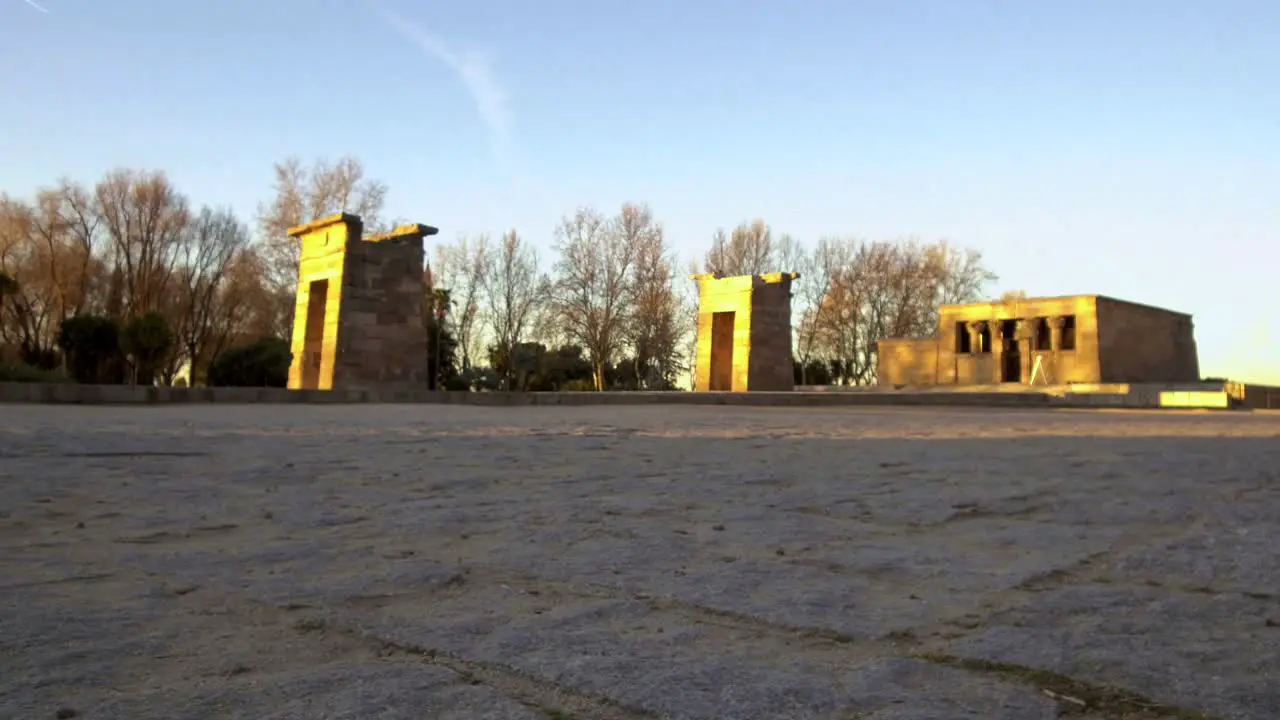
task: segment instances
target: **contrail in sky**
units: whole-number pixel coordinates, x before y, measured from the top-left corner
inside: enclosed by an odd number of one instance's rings
[[[46,14],[50,14],[50,11],[33,0],[24,0],[29,6],[37,10],[42,13]]]
[[[461,53],[447,46],[437,37],[416,24],[396,14],[375,2],[370,2],[373,7],[396,31],[449,68],[462,81],[475,104],[477,112],[489,131],[492,152],[500,159],[504,157],[508,148],[512,120],[508,107],[505,89],[493,73],[488,59],[475,53]]]
[[[514,122],[508,103],[506,89],[494,72],[489,59],[480,54],[460,51],[449,46],[436,35],[385,7],[380,0],[364,0],[370,8],[399,34],[451,70],[463,84],[471,97],[477,113],[488,131],[491,154],[516,193],[525,199],[538,198],[545,203],[557,202],[546,185],[527,171],[513,145],[511,134]]]

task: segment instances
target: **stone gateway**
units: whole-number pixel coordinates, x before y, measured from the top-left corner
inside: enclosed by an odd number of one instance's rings
[[[362,223],[360,217],[341,212],[288,230],[302,244],[291,348],[293,355],[288,384],[289,389],[363,389],[425,386],[428,381],[428,340],[423,321],[424,289],[424,238],[438,233],[436,228],[419,224],[402,225],[385,234],[362,238]]]
[[[695,376],[695,391],[789,391],[795,389],[791,348],[791,282],[800,276],[794,272],[725,277],[713,272],[689,276],[698,283],[699,295]]]

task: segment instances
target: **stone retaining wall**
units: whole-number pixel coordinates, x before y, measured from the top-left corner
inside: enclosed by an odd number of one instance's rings
[[[1247,409],[1239,403],[1230,403],[1225,392],[1189,392],[1065,393],[977,391],[973,392],[890,392],[749,392],[733,393],[647,392],[436,392],[424,389],[338,390],[288,390],[281,388],[183,388],[64,384],[0,383],[0,403],[80,404],[95,405],[198,404],[369,404],[384,403],[461,404],[483,406],[560,405],[565,406],[670,404],[780,407],[874,406],[908,406],[1108,408],[1151,409],[1158,408]]]
[[[540,392],[536,393],[504,392],[435,392],[427,390],[289,390],[278,388],[183,388],[10,383],[0,383],[0,403],[111,404],[186,404],[394,403],[461,404],[488,406],[542,405],[621,405],[666,404],[811,407],[816,406],[883,406],[908,405],[953,406],[1042,407],[1049,405],[1049,396],[1037,393],[810,393],[788,392],[705,393],[679,392]]]

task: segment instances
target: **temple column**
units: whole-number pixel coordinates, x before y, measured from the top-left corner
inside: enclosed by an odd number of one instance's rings
[[[981,341],[981,330],[984,324],[980,321],[970,321],[965,323],[966,331],[968,332],[970,341],[970,354],[976,354],[982,352]]]
[[[992,319],[986,322],[990,339],[990,350],[993,360],[991,367],[991,376],[988,381],[994,383],[1000,383],[1003,379],[1003,364],[1004,344],[1000,321]]]
[[[973,384],[979,382],[979,378],[975,374],[979,365],[977,359],[983,350],[981,343],[981,330],[983,326],[983,322],[970,320],[964,323],[964,329],[969,339],[969,346],[968,361],[961,363],[957,358],[956,369],[956,382],[960,384]]]
[[[969,355],[978,355],[983,352],[982,341],[982,323],[977,320],[969,320],[969,322],[964,324],[965,332],[969,334]]]
[[[1020,362],[1020,373],[1024,383],[1029,381],[1032,367],[1035,330],[1035,322],[1025,319],[1018,319],[1015,336],[1018,347]]]
[[[1056,351],[1061,349],[1063,331],[1065,324],[1065,319],[1061,316],[1048,317],[1047,322],[1051,332],[1051,350]]]
[[[1031,321],[1024,319],[1020,319],[1016,321],[1015,337],[1019,342],[1031,340],[1034,336],[1034,325]]]

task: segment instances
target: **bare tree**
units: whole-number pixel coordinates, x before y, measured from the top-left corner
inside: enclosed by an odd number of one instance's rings
[[[98,216],[92,195],[80,186],[63,179],[57,186],[40,190],[32,205],[7,196],[0,197],[0,264],[21,286],[0,321],[0,338],[18,345],[29,363],[46,365],[51,361],[55,337],[61,322],[93,305],[97,298],[94,291],[102,274],[100,258],[95,256]]]
[[[512,355],[515,348],[523,339],[527,331],[540,295],[546,290],[538,275],[538,260],[536,252],[522,240],[514,229],[503,235],[484,276],[483,289],[487,307],[487,315],[499,357],[506,370],[503,387],[510,389],[512,374]]]
[[[345,155],[333,165],[321,158],[307,169],[297,157],[290,157],[274,165],[275,180],[273,201],[259,206],[259,222],[264,242],[264,259],[268,262],[273,282],[281,286],[291,286],[296,282],[299,252],[299,244],[285,233],[290,228],[337,212],[348,212],[361,216],[367,234],[383,231],[381,220],[387,188],[382,182],[365,177],[365,171],[360,159]]]
[[[793,303],[799,306],[794,312],[796,358],[801,366],[801,384],[809,384],[808,369],[819,346],[819,339],[827,319],[824,315],[832,310],[831,306],[823,301],[831,293],[833,283],[844,264],[841,251],[846,245],[837,239],[822,238],[811,251],[792,241],[782,243],[786,267],[800,275],[792,284]]]
[[[998,276],[984,266],[982,252],[972,248],[957,249],[944,239],[928,247],[929,263],[936,276],[938,290],[936,300],[938,305],[972,302],[981,296],[987,285],[998,280]]]
[[[671,386],[681,369],[682,356],[680,344],[686,331],[688,309],[682,296],[676,291],[674,261],[666,244],[664,231],[660,224],[652,223],[648,230],[639,233],[636,239],[629,300],[630,312],[628,337],[634,351],[637,387],[648,388]]]
[[[118,170],[110,173],[97,185],[95,193],[104,232],[110,243],[111,261],[122,282],[122,319],[128,320],[153,311],[171,313],[169,289],[189,220],[187,199],[177,191],[162,172],[147,173],[128,170]]]
[[[199,353],[211,362],[224,350],[232,345],[272,336],[276,330],[275,296],[272,289],[264,280],[266,275],[265,264],[257,247],[250,245],[240,249],[233,257],[214,300],[213,323],[204,349]]]
[[[699,287],[696,282],[686,280],[680,287],[679,295],[682,299],[683,309],[678,326],[680,330],[680,346],[683,351],[683,356],[689,359],[686,369],[688,389],[692,391],[696,387],[697,361],[698,324],[700,302]],[[689,257],[686,264],[686,275],[693,276],[702,272],[699,262],[696,257]]]
[[[776,245],[775,255],[778,263],[776,270],[783,272],[799,272],[799,268],[807,262],[810,254],[804,244],[789,234],[783,234],[779,239]]]
[[[192,219],[186,200],[161,173],[121,170],[108,173],[92,190],[68,180],[38,191],[31,203],[0,194],[0,270],[15,281],[0,309],[0,341],[16,347],[25,363],[47,366],[57,361],[56,344],[61,323],[72,316],[88,312],[105,314],[123,325],[153,310],[163,315],[178,338],[178,349],[159,370],[170,380],[183,359],[193,359],[195,376],[217,353],[232,343],[257,339],[280,329],[281,296],[270,282],[270,268],[259,248],[248,247],[248,229],[228,211],[206,211]],[[315,193],[344,200],[342,186],[359,187],[356,166],[346,162],[336,167],[321,166],[328,181]]]
[[[488,235],[479,235],[473,238],[459,237],[455,243],[437,246],[433,270],[436,284],[448,290],[451,299],[457,308],[453,318],[453,328],[458,346],[462,353],[462,370],[471,368],[473,358],[481,356],[476,345],[479,339],[478,325],[482,318],[480,305],[483,299],[484,284],[489,272],[492,252]]]
[[[957,248],[945,240],[924,244],[913,240],[899,244],[909,251],[907,255],[916,275],[921,276],[915,286],[921,293],[930,292],[932,300],[923,298],[912,310],[915,316],[904,333],[920,337],[933,335],[937,330],[939,305],[975,302],[983,296],[987,285],[998,280],[998,276],[984,266],[981,252],[972,248]]]
[[[716,272],[726,276],[749,275],[777,271],[774,265],[777,259],[771,229],[763,220],[758,219],[749,223],[739,224],[728,236],[722,229],[717,231],[713,237],[712,246],[705,256],[704,272]]]
[[[645,236],[656,231],[651,212],[647,206],[623,205],[618,217],[608,219],[592,208],[580,208],[574,215],[564,218],[557,229],[555,245],[558,255],[552,300],[555,316],[570,339],[582,345],[590,355],[596,390],[604,389],[604,371],[626,339],[627,308],[637,247]]]
[[[84,310],[94,302],[95,281],[102,276],[101,260],[96,254],[99,236],[100,214],[95,197],[82,186],[65,179],[56,187],[39,191],[33,211],[31,230],[43,259],[47,282],[56,290],[58,297],[57,318],[59,322]]]
[[[213,358],[209,351],[211,345],[218,345],[217,331],[220,325],[226,328],[228,318],[219,318],[219,301],[236,257],[249,244],[248,228],[228,209],[214,210],[205,206],[192,221],[182,244],[177,271],[177,309],[174,327],[178,346],[164,371],[166,383],[171,383],[184,360],[189,363],[192,384],[201,378]]]
[[[829,277],[827,291],[806,319],[814,336],[814,341],[829,362],[834,378],[846,384],[854,374],[853,367],[861,349],[868,287],[866,245],[851,239],[829,239],[821,246],[822,259]]]
[[[0,309],[0,336],[5,343],[17,346],[24,361],[30,363],[51,352],[57,330],[54,316],[57,305],[57,291],[46,280],[47,274],[42,271],[42,263],[33,238],[34,212],[30,206],[20,200],[0,194],[0,271],[11,279],[12,284],[7,294],[7,301]]]
[[[285,233],[288,229],[337,212],[346,212],[360,215],[366,233],[371,234],[385,230],[381,215],[384,207],[387,188],[382,182],[367,178],[362,162],[353,156],[345,156],[332,164],[322,158],[306,169],[299,158],[291,157],[275,164],[274,199],[259,206],[258,215],[262,248],[261,254],[267,281],[276,290],[280,315],[277,334],[286,336],[292,321],[293,303],[299,267],[300,247],[298,241]]]
[[[843,383],[864,384],[874,381],[877,364],[876,348],[879,340],[892,337],[923,337],[936,335],[939,301],[965,302],[977,299],[983,286],[995,277],[981,265],[981,256],[975,251],[956,252],[945,243],[924,244],[911,239],[892,242],[864,242],[844,241],[827,246],[830,285],[813,318],[818,326],[816,342],[833,362],[835,374]]]

